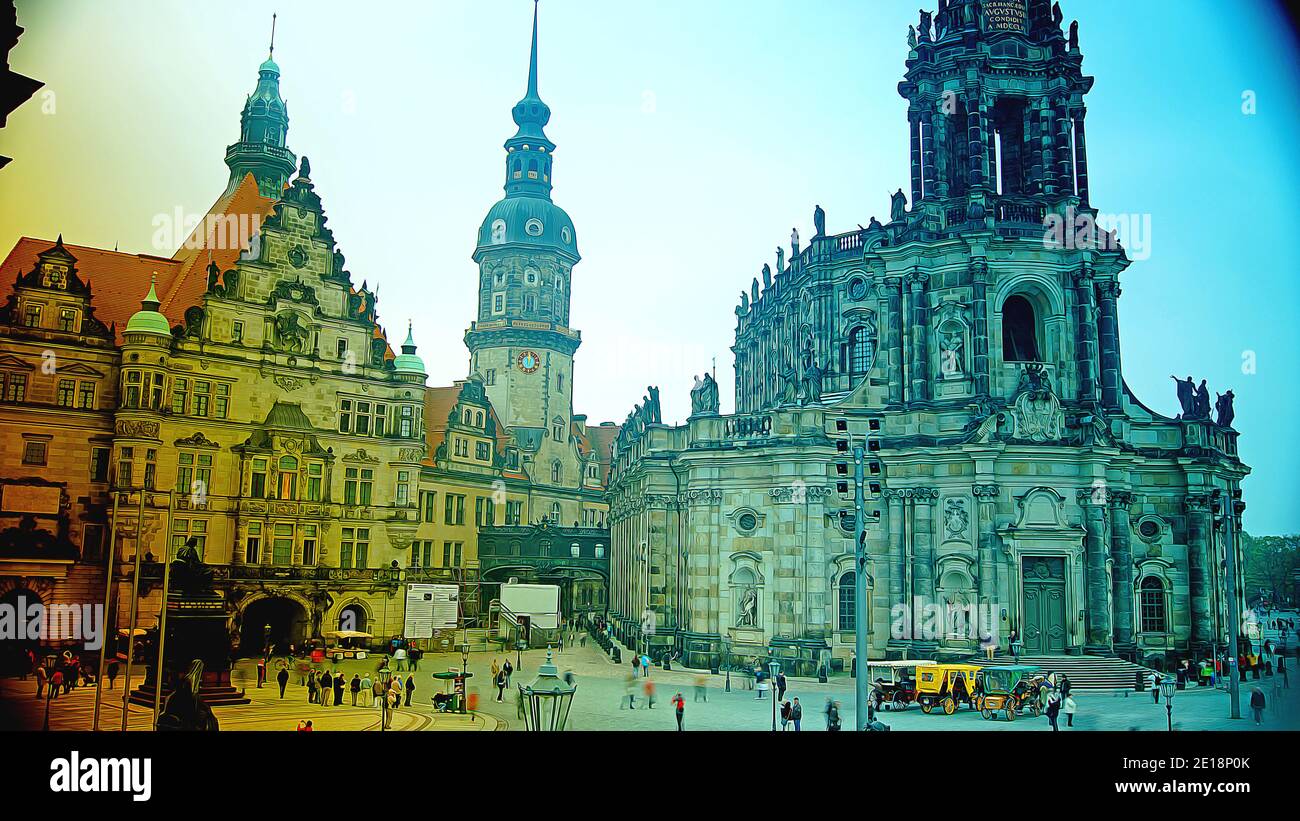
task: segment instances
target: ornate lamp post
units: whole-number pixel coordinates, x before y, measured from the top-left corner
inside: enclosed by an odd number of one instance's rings
[[[526,728],[530,731],[557,732],[565,729],[576,686],[567,684],[558,676],[558,668],[553,664],[551,651],[548,646],[546,662],[539,667],[538,676],[530,685],[519,685],[520,695],[524,705]]]
[[[779,661],[771,660],[768,665],[770,686],[772,690],[772,703],[773,707],[772,714],[772,729],[775,733],[777,729],[777,703],[778,701],[775,683],[778,675],[781,669],[781,665]]]
[[[1172,731],[1172,719],[1173,701],[1177,687],[1176,681],[1171,677],[1167,677],[1162,680],[1160,686],[1166,702],[1168,731]]]

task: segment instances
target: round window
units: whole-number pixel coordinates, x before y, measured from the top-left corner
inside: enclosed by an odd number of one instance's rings
[[[849,295],[854,300],[861,300],[866,296],[867,290],[867,286],[865,280],[856,278],[850,282],[849,289]]]
[[[528,235],[536,237],[541,235],[543,231],[543,225],[541,221],[536,219],[530,219],[526,224],[525,229]]]
[[[572,233],[569,227],[566,226],[561,229],[561,237],[563,242],[567,244],[572,243]]]
[[[1148,540],[1155,540],[1160,534],[1160,527],[1158,523],[1152,520],[1145,520],[1139,526],[1139,532],[1143,539]]]
[[[741,514],[737,521],[738,527],[742,530],[748,532],[755,530],[758,524],[756,515],[751,512],[746,512]]]

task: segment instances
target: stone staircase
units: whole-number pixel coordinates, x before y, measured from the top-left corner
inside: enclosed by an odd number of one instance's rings
[[[1141,672],[1145,686],[1150,669],[1116,657],[1108,657],[1084,655],[1074,656],[1033,656],[1021,655],[1018,663],[1040,666],[1045,672],[1068,676],[1073,688],[1092,690],[1115,689],[1133,689],[1136,675]],[[994,664],[1003,665],[1016,663],[1011,657],[999,655]],[[971,663],[988,665],[983,660],[976,658]]]

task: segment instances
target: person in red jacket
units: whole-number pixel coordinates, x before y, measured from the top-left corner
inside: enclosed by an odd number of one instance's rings
[[[674,707],[678,731],[683,731],[684,705],[684,698],[679,691],[671,701]]]

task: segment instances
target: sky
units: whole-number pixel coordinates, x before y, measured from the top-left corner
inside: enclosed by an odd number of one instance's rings
[[[311,158],[313,179],[354,278],[378,287],[380,320],[395,338],[410,318],[433,385],[467,376],[463,333],[474,316],[477,272],[471,258],[481,218],[502,193],[504,140],[515,132],[509,111],[525,90],[532,5],[528,0],[399,3],[130,0],[18,0],[19,23],[28,29],[9,58],[14,69],[47,83],[0,131],[0,153],[17,158],[0,175],[0,247],[7,250],[23,234],[167,257],[175,248],[153,248],[159,214],[204,213],[226,185],[225,148],[238,138],[240,110],[266,56],[273,11],[278,13],[275,54],[290,115],[289,146]],[[574,368],[575,410],[593,422],[622,420],[650,383],[660,386],[666,421],[685,419],[693,376],[716,365],[725,412],[732,406],[732,355],[737,297],[796,227],[810,237],[813,206],[823,206],[831,234],[888,217],[888,192],[908,187],[906,102],[897,94],[917,0],[660,0],[654,3],[548,0],[541,3],[540,92],[554,113],[546,133],[556,143],[554,199],[573,217],[583,260],[574,272],[571,321],[584,337]],[[1091,201],[1102,213],[1150,217],[1150,254],[1125,272],[1119,317],[1125,380],[1143,404],[1171,416],[1179,412],[1170,374],[1208,379],[1212,392],[1235,390],[1241,456],[1255,471],[1244,485],[1247,530],[1260,534],[1300,531],[1300,427],[1286,414],[1300,406],[1300,264],[1291,250],[1300,167],[1293,159],[1300,119],[1300,66],[1289,28],[1267,0],[1062,0],[1066,22],[1078,18],[1084,71],[1097,79],[1087,99]]]

